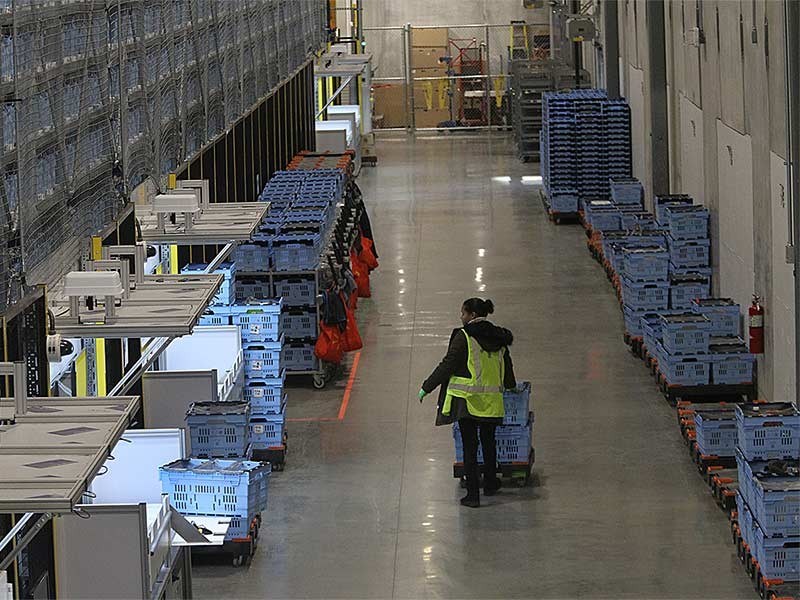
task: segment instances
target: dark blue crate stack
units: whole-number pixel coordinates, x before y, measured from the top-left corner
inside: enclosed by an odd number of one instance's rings
[[[621,226],[621,211],[609,200],[587,200],[583,201],[584,219],[593,232],[598,232],[620,230]]]
[[[734,458],[737,444],[737,425],[734,411],[732,406],[729,410],[719,410],[707,411],[699,410],[695,412],[695,422],[696,442],[699,454],[706,458],[714,457],[725,458]]]
[[[182,459],[160,467],[159,472],[163,493],[168,496],[170,504],[184,516],[232,517],[225,541],[246,539],[250,534],[251,524],[256,517],[267,508],[268,496],[268,482],[271,471],[270,463],[242,460],[202,459]]]
[[[685,386],[693,387],[709,385],[710,381],[711,362],[709,354],[710,346],[710,321],[704,316],[691,313],[673,315],[661,315],[661,341],[663,351],[658,358],[660,372],[669,387]],[[658,342],[654,345],[658,348]]]
[[[590,199],[605,199],[609,197],[609,177],[623,178],[631,176],[630,111],[625,100],[609,100],[604,90],[590,89],[561,92],[549,92],[542,95],[543,109],[543,126],[540,137],[540,147],[543,181],[548,197],[552,197],[556,192],[577,189],[581,202]]]
[[[764,579],[780,579],[784,581],[800,581],[800,474],[797,469],[800,458],[800,412],[795,405],[788,403],[739,404],[735,408],[738,446],[736,451],[739,485],[737,493],[737,508],[741,535],[758,566]]]
[[[710,322],[710,337],[711,382],[716,385],[738,385],[752,383],[755,356],[749,352],[744,340],[740,337],[741,329],[740,306],[730,298],[699,298],[691,301],[691,309],[693,313],[706,316]]]
[[[250,406],[249,402],[195,402],[190,405],[185,418],[190,436],[191,456],[199,458],[247,458],[250,440],[248,424],[250,419]]]
[[[534,421],[534,414],[530,404],[531,386],[530,382],[520,382],[516,390],[508,390],[504,392],[504,402],[505,416],[502,425],[496,428],[496,443],[497,459],[499,464],[528,463],[532,448],[532,436]],[[464,457],[460,429],[457,422],[453,426],[453,432],[455,447],[455,462],[463,463]],[[484,461],[482,449],[479,445],[478,461],[481,465]]]
[[[659,246],[650,247],[622,247],[622,267],[620,275],[620,282],[626,333],[633,338],[643,337],[642,318],[645,314],[667,310],[669,289],[668,278],[668,261],[665,249]]]
[[[251,447],[255,452],[281,447],[283,443],[286,399],[284,388],[285,375],[282,360],[284,337],[281,326],[283,299],[273,300],[259,300],[233,306],[233,324],[239,326],[242,334],[245,377],[244,398],[250,402],[251,411],[249,425]]]

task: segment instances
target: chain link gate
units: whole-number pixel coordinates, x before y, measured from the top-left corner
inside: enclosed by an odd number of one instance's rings
[[[511,123],[510,104],[507,97],[509,89],[509,59],[513,52],[519,61],[522,51],[530,61],[544,61],[550,57],[550,23],[527,23],[515,29],[514,24],[381,27],[362,29],[367,52],[373,54],[374,77],[372,91],[375,130],[412,130],[479,129],[509,127]],[[515,30],[521,30],[523,37],[515,36]]]

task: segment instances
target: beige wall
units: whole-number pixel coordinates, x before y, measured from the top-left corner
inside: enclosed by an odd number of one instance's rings
[[[785,155],[783,5],[777,0],[703,0],[701,17],[707,43],[696,49],[685,42],[685,32],[696,25],[697,0],[665,0],[665,12],[671,153],[671,180],[674,193],[690,193],[712,211],[713,261],[715,272],[715,292],[748,305],[751,294],[757,292],[766,299],[766,353],[758,365],[761,396],[778,401],[794,397],[793,279],[791,266],[784,261],[788,227],[786,202],[782,194],[786,184],[783,162]],[[634,151],[643,153],[634,162],[636,173],[650,190],[649,171],[649,100],[646,84],[643,92],[637,89],[640,80],[647,81],[647,32],[644,18],[645,0],[628,0],[620,3],[620,50],[626,78],[624,89],[634,112]],[[756,28],[755,44],[750,34],[754,24]]]

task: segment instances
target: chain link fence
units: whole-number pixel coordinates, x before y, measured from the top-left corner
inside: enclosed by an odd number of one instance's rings
[[[307,60],[326,41],[326,1],[315,0],[0,0],[0,291],[0,311],[23,293],[22,283],[52,282],[75,264],[90,235],[108,225],[127,203],[130,191],[149,178],[159,180],[196,154],[202,145],[221,133]]]
[[[364,28],[363,33],[367,52],[372,53],[374,70],[373,84],[374,128],[379,129],[442,129],[504,127],[511,125],[511,117],[508,99],[509,83],[509,60],[545,61],[551,57],[549,23],[519,25],[471,25],[428,27],[396,27]]]

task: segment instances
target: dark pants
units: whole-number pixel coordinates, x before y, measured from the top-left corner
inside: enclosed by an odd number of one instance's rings
[[[496,425],[485,423],[481,423],[475,420],[467,418],[458,420],[464,451],[464,469],[468,496],[474,498],[479,497],[480,478],[480,470],[478,462],[478,448],[479,436],[482,449],[485,468],[484,487],[490,489],[497,486],[496,473],[497,460],[496,456],[495,433]]]

